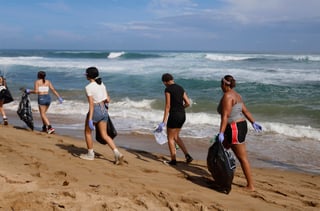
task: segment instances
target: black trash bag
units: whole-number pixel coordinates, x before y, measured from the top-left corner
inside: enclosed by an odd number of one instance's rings
[[[0,99],[3,99],[3,104],[6,104],[12,102],[14,100],[7,86],[0,86]]]
[[[34,129],[34,125],[32,113],[31,104],[28,94],[23,90],[21,98],[17,112],[17,113],[21,120],[25,122],[30,129],[32,130]]]
[[[214,180],[216,187],[217,190],[224,193],[229,194],[234,176],[234,174],[236,167],[236,162],[230,150],[226,150],[216,136],[216,139],[212,146],[211,146],[208,151],[207,162],[208,171],[209,170]]]
[[[107,134],[113,139],[117,136],[117,132],[111,120],[110,116],[108,116],[107,127]],[[98,127],[96,127],[96,140],[101,144],[105,145],[108,143],[101,137],[100,132]]]

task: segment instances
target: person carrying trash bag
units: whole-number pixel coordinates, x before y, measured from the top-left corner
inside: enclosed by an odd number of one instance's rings
[[[230,75],[225,75],[221,80],[221,88],[223,92],[223,95],[218,106],[217,110],[221,117],[220,127],[220,131],[218,135],[218,138],[225,148],[227,149],[231,148],[235,155],[239,161],[242,169],[247,181],[246,189],[254,191],[254,187],[253,180],[251,173],[250,163],[249,162],[246,149],[245,140],[248,128],[246,118],[251,124],[255,131],[260,132],[262,131],[262,127],[257,123],[245,105],[240,94],[235,91],[234,88],[236,85],[236,80]]]
[[[51,134],[55,132],[55,130],[50,123],[50,122],[46,114],[47,110],[48,110],[51,103],[51,97],[49,93],[49,89],[50,90],[55,94],[58,99],[59,103],[62,104],[63,100],[62,98],[56,90],[50,80],[46,79],[46,72],[42,71],[39,71],[37,75],[37,79],[34,83],[34,88],[33,90],[29,89],[24,90],[28,94],[37,94],[38,96],[38,105],[41,118],[43,124],[42,128],[42,132],[47,132],[45,133]]]
[[[5,111],[3,107],[3,105],[9,103],[13,101],[13,98],[7,86],[6,79],[2,76],[0,76],[0,112],[2,116],[4,125],[8,125],[8,119],[6,115]]]

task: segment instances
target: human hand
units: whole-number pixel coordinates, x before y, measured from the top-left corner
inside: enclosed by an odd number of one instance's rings
[[[89,120],[88,123],[88,125],[91,130],[95,130],[95,127],[92,120]]]
[[[25,89],[25,93],[30,94],[31,90],[27,88]]]
[[[165,123],[163,122],[161,122],[155,130],[155,132],[162,132],[163,128],[164,126],[165,128]]]
[[[61,105],[63,102],[63,98],[62,97],[58,97],[58,100]]]
[[[218,135],[218,139],[220,142],[221,144],[224,140],[224,133],[220,132]]]
[[[258,123],[254,122],[253,121],[252,126],[256,132],[261,132],[262,130],[262,125],[261,127]]]

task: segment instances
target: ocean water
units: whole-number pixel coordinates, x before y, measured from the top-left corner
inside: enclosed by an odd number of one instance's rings
[[[95,66],[100,70],[100,74],[107,88],[112,100],[109,111],[119,132],[124,134],[129,133],[150,134],[155,127],[162,119],[164,103],[164,87],[161,81],[162,74],[168,72],[174,75],[175,82],[183,86],[192,102],[191,107],[187,109],[187,120],[180,136],[193,138],[200,141],[209,141],[219,130],[220,117],[216,111],[217,105],[222,95],[220,87],[220,80],[224,75],[229,74],[233,75],[237,81],[236,89],[242,96],[247,106],[255,118],[263,127],[263,133],[255,133],[251,127],[248,134],[248,151],[258,157],[261,165],[268,164],[278,167],[320,173],[320,54],[297,54],[209,52],[121,51],[77,51],[55,50],[0,50],[0,72],[6,77],[9,88],[16,100],[4,108],[16,112],[21,94],[19,88],[33,88],[33,84],[39,70],[45,70],[48,78],[65,100],[61,105],[55,100],[47,113],[57,116],[52,124],[58,129],[82,129],[88,108],[84,87],[88,82],[84,74],[86,67]],[[37,115],[37,96],[31,95],[32,103],[35,115]]]

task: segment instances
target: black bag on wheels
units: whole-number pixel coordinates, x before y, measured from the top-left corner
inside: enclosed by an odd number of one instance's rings
[[[211,146],[208,151],[207,162],[208,171],[209,170],[215,182],[215,185],[217,185],[217,190],[224,193],[228,194],[231,190],[232,181],[233,181],[236,164],[234,157],[230,151],[225,149],[219,140],[216,139],[212,146]]]

